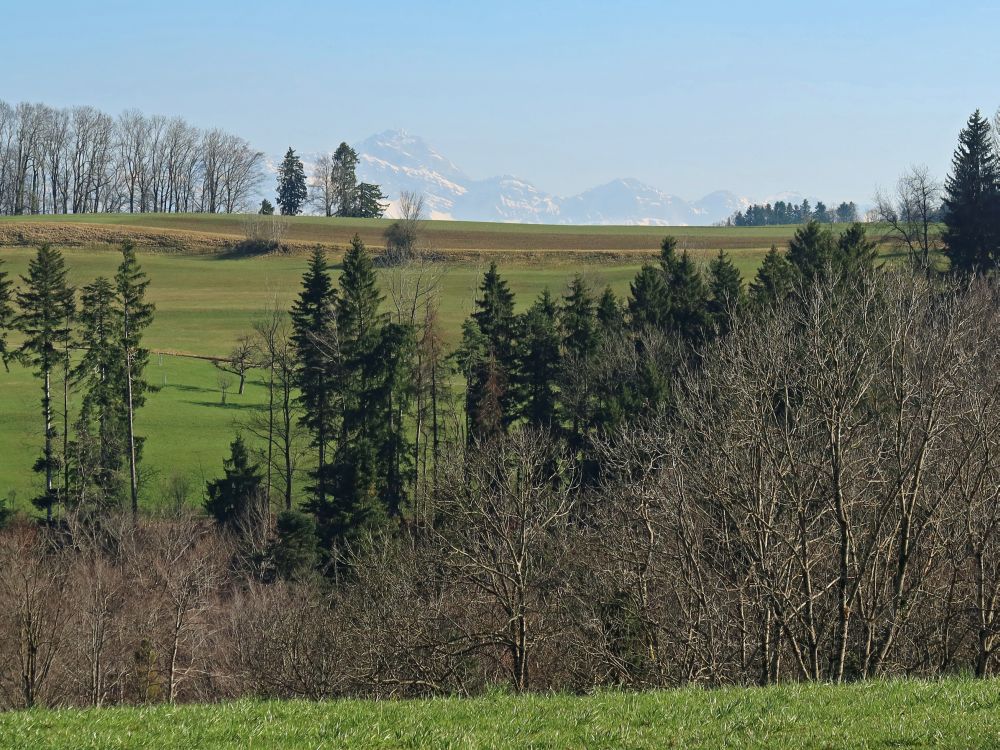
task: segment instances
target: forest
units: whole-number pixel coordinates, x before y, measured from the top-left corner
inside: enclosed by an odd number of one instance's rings
[[[33,368],[44,432],[34,470],[45,479],[36,517],[8,517],[0,540],[0,672],[0,699],[6,707],[221,700],[236,697],[392,697],[482,693],[499,684],[518,692],[857,680],[898,675],[995,674],[1000,634],[1000,349],[996,341],[1000,312],[1000,160],[993,126],[976,111],[963,130],[943,196],[941,252],[899,230],[900,259],[887,262],[863,223],[838,232],[811,219],[797,229],[785,252],[772,247],[748,285],[724,252],[703,269],[668,235],[657,262],[642,266],[624,298],[575,278],[560,295],[545,291],[521,313],[497,263],[486,272],[457,347],[446,347],[436,316],[436,268],[417,257],[381,257],[356,238],[344,256],[336,284],[325,251],[313,251],[292,309],[270,309],[222,365],[241,381],[251,367],[265,375],[269,406],[232,439],[230,456],[206,487],[202,511],[147,512],[143,502],[142,451],[157,435],[137,435],[133,420],[149,392],[143,334],[155,315],[139,253],[126,243],[116,275],[73,288],[60,250],[43,245],[20,280],[0,272],[0,356]],[[407,264],[411,272],[380,287],[375,270],[380,263]],[[83,395],[79,414],[63,408],[71,388]],[[292,483],[300,481],[307,500],[294,504]]]

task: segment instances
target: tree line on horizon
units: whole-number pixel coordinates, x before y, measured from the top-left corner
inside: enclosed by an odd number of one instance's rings
[[[944,195],[944,270],[915,250],[904,264],[879,264],[875,242],[857,222],[840,233],[813,220],[797,229],[786,252],[771,249],[748,286],[724,252],[703,270],[670,236],[636,275],[625,299],[575,276],[561,295],[545,290],[522,312],[496,263],[487,270],[456,349],[446,349],[437,315],[439,270],[418,260],[377,277],[373,254],[355,237],[336,283],[324,251],[313,251],[291,310],[267,309],[223,368],[262,371],[268,405],[240,427],[219,476],[205,485],[205,519],[144,520],[140,513],[142,440],[129,431],[142,397],[142,332],[154,312],[144,300],[146,280],[127,246],[116,279],[91,283],[77,318],[59,251],[41,247],[18,288],[0,272],[0,352],[33,367],[41,386],[44,440],[34,469],[45,476],[44,523],[15,522],[0,537],[0,647],[0,696],[8,704],[171,701],[243,696],[311,697],[470,694],[502,681],[518,691],[859,679],[894,675],[993,674],[1000,643],[1000,402],[997,398],[1000,240],[1000,161],[991,125],[976,112],[962,132]],[[79,419],[55,424],[54,389],[85,391]],[[82,372],[69,354],[71,339],[85,346]],[[12,329],[23,334],[15,350],[2,334]]]
[[[0,214],[19,215],[126,212],[131,213],[240,213],[252,211],[264,179],[265,156],[242,138],[219,129],[200,129],[179,117],[149,116],[130,108],[116,118],[90,106],[59,108],[24,102],[14,105],[0,100]],[[278,203],[284,215],[296,215],[308,202],[325,216],[377,217],[384,213],[386,197],[376,184],[358,183],[355,176],[358,154],[344,142],[334,153],[320,156],[308,186],[301,162],[290,148],[279,170]],[[266,199],[260,208],[271,205]]]
[[[857,206],[853,201],[840,203],[836,208],[830,209],[823,201],[818,201],[814,208],[806,198],[799,204],[779,200],[771,204],[753,204],[742,210],[738,210],[724,222],[725,226],[745,227],[800,224],[815,221],[822,223],[838,223],[849,224],[859,221]]]

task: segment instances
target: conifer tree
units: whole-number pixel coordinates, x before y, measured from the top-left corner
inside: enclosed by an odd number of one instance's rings
[[[789,243],[788,260],[797,270],[800,277],[808,284],[825,277],[828,272],[834,268],[837,245],[833,232],[814,221],[809,221],[805,226],[798,228]]]
[[[310,490],[312,496],[310,504],[311,509],[318,512],[326,507],[329,495],[328,478],[329,447],[336,436],[337,413],[336,404],[337,393],[334,380],[339,360],[336,320],[336,293],[324,251],[317,247],[311,255],[308,267],[303,276],[301,291],[291,310],[293,332],[292,337],[297,359],[296,383],[299,389],[299,400],[303,408],[301,423],[311,434],[311,443],[317,452],[316,466],[313,471],[314,483]]]
[[[126,429],[126,455],[128,463],[131,506],[133,517],[138,515],[138,464],[143,440],[134,434],[134,414],[145,402],[145,393],[148,389],[144,374],[149,358],[149,351],[142,346],[143,331],[152,323],[155,307],[145,299],[149,280],[139,265],[133,244],[129,241],[122,246],[122,260],[115,277],[118,311],[120,322],[118,349],[124,371],[122,400],[125,411]]]
[[[959,143],[952,160],[952,171],[945,183],[944,217],[945,229],[943,236],[952,268],[960,272],[986,270],[1000,266],[1000,156],[997,152],[995,136],[987,119],[977,110],[969,119],[960,136]]]
[[[9,348],[9,334],[14,324],[15,316],[13,283],[9,278],[7,272],[3,271],[4,260],[0,259],[0,361],[4,366],[5,370],[9,369],[9,362],[12,357],[12,353]]]
[[[580,275],[576,275],[571,282],[568,290],[562,301],[559,313],[559,320],[562,333],[562,342],[568,356],[581,362],[587,360],[595,352],[597,345],[597,338],[595,310],[595,303],[589,288]]]
[[[491,434],[486,415],[490,413],[486,384],[493,368],[489,341],[473,317],[463,322],[461,342],[453,356],[457,368],[465,378],[465,401],[464,406],[466,439],[470,444],[476,440],[485,438]],[[492,384],[496,388],[495,377]],[[499,401],[495,408],[499,411]]]
[[[251,461],[248,449],[240,435],[230,445],[231,450],[230,457],[225,459],[223,464],[224,476],[207,483],[205,507],[206,511],[221,526],[234,527],[247,521],[255,503],[260,502],[263,495],[263,476],[258,465]]]
[[[619,330],[624,324],[624,317],[621,304],[611,287],[607,286],[598,300],[596,310],[596,319],[601,333],[605,335]]]
[[[354,215],[360,218],[383,218],[387,205],[387,196],[383,193],[378,185],[361,182],[357,188]]]
[[[514,296],[507,283],[499,274],[496,263],[492,263],[483,279],[472,320],[476,329],[463,330],[463,338],[467,334],[471,337],[467,347],[463,344],[465,351],[476,363],[469,373],[473,376],[466,402],[473,407],[473,425],[486,426],[491,433],[496,423],[506,427],[514,417],[516,396],[512,369],[516,358]],[[482,350],[477,358],[472,354],[479,349],[479,335],[482,335]],[[479,427],[468,434],[471,440]],[[480,429],[478,437],[484,437]]]
[[[290,146],[278,168],[278,181],[276,201],[282,215],[293,216],[300,214],[307,197],[307,187],[303,163],[296,155]]]
[[[356,215],[358,185],[357,184],[356,170],[358,161],[358,153],[343,141],[333,155],[331,174],[332,190],[333,198],[336,205],[336,216],[347,217]]]
[[[635,330],[646,328],[664,328],[670,323],[672,310],[671,300],[664,277],[664,272],[648,264],[642,267],[630,285],[630,294],[627,305],[631,327]]]
[[[79,497],[82,501],[93,487],[102,501],[117,497],[123,489],[120,479],[124,460],[127,429],[123,400],[125,369],[120,347],[121,316],[116,306],[116,289],[108,279],[100,277],[81,290],[80,337],[83,353],[73,372],[73,377],[84,389],[80,414],[76,426],[78,460],[76,468]]]
[[[344,258],[337,304],[337,325],[340,343],[341,363],[337,385],[343,404],[340,439],[332,468],[333,496],[328,518],[321,518],[321,526],[328,524],[331,536],[349,538],[361,532],[377,530],[385,525],[389,516],[386,498],[390,470],[386,445],[392,439],[391,394],[386,389],[388,354],[381,346],[388,318],[378,310],[382,301],[370,255],[357,234]]]
[[[550,429],[556,425],[556,387],[560,372],[561,361],[560,352],[560,336],[557,324],[557,308],[547,287],[521,320],[520,353],[518,359],[518,383],[521,394],[523,416],[530,425]]]
[[[53,508],[59,497],[53,481],[59,463],[54,450],[56,434],[51,380],[53,371],[64,362],[67,342],[72,334],[68,324],[74,304],[74,290],[67,282],[67,270],[61,253],[48,245],[42,245],[29,263],[27,275],[21,277],[24,287],[15,295],[20,312],[15,322],[23,337],[18,353],[20,359],[36,369],[36,374],[42,381],[42,417],[44,425],[43,456],[34,464],[34,470],[45,475],[45,492],[34,500],[35,505],[46,512],[47,520],[51,523]]]
[[[718,256],[711,263],[709,267],[709,287],[710,295],[709,312],[720,334],[724,335],[730,331],[733,312],[742,304],[745,296],[742,276],[735,265],[724,251],[720,250]]]
[[[786,299],[794,289],[796,282],[796,270],[789,260],[772,245],[758,269],[754,280],[749,286],[749,297],[755,305],[766,305],[778,303]]]
[[[868,240],[865,228],[859,223],[854,223],[842,233],[837,242],[837,251],[835,257],[835,268],[844,278],[848,278],[869,272],[874,268],[877,255],[877,243]]]
[[[709,292],[700,271],[686,250],[675,264],[667,280],[667,288],[671,303],[670,318],[670,325],[687,342],[694,343],[703,339],[708,332],[710,321],[708,305],[709,301]]]

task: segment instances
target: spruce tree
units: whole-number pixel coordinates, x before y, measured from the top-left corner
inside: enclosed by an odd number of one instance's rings
[[[12,354],[9,348],[9,334],[14,325],[15,316],[13,283],[9,278],[7,272],[3,271],[4,260],[0,259],[0,361],[4,366],[5,370],[9,370],[9,364]]]
[[[1000,264],[1000,156],[997,152],[993,132],[988,120],[977,110],[969,119],[960,136],[959,143],[952,160],[952,171],[945,182],[944,218],[945,228],[943,235],[952,268],[960,273],[995,268]]]
[[[309,488],[311,495],[310,508],[316,512],[323,511],[329,498],[328,475],[329,447],[336,436],[337,413],[335,408],[337,395],[334,379],[339,361],[336,321],[336,293],[324,251],[317,247],[311,255],[308,267],[303,276],[301,291],[291,310],[292,338],[297,360],[295,380],[299,390],[299,401],[303,409],[300,422],[310,433],[312,446],[318,451],[313,476],[314,484]]]
[[[792,293],[796,283],[796,270],[789,260],[772,245],[758,269],[754,280],[749,286],[749,297],[754,304],[761,306],[782,302]]]
[[[293,216],[300,214],[307,197],[307,186],[303,163],[296,155],[293,149],[289,147],[278,169],[278,180],[276,201],[282,215]]]
[[[343,141],[333,155],[331,175],[332,189],[334,201],[337,207],[335,215],[341,217],[348,217],[356,215],[358,185],[357,184],[356,170],[358,162],[358,153]]]
[[[120,496],[124,488],[121,480],[127,431],[127,416],[123,401],[125,372],[124,359],[119,348],[122,322],[116,303],[116,289],[108,279],[101,276],[81,290],[80,337],[83,353],[73,372],[73,377],[84,389],[80,414],[76,424],[78,464],[76,468],[79,499],[84,500],[95,489],[99,500],[106,501]]]
[[[687,251],[684,251],[679,260],[675,263],[667,281],[667,288],[671,303],[670,316],[670,326],[687,342],[694,343],[702,340],[708,332],[710,323],[709,304],[709,292],[700,271]]]
[[[720,334],[724,335],[730,331],[733,313],[742,305],[745,296],[744,292],[742,275],[725,252],[720,250],[718,256],[709,265],[709,287],[710,295],[709,312]]]
[[[466,439],[470,444],[479,439],[486,439],[493,436],[493,421],[490,415],[493,410],[486,387],[493,368],[489,341],[473,317],[463,322],[461,341],[453,356],[457,368],[465,378],[465,402],[464,406]],[[499,411],[499,401],[494,408]],[[496,387],[495,376],[492,385]]]
[[[206,492],[205,510],[219,525],[232,528],[248,521],[256,503],[260,502],[263,495],[263,476],[258,465],[252,462],[247,448],[240,435],[230,444],[231,454],[223,463],[224,476],[207,483]]]
[[[358,185],[357,190],[354,215],[360,218],[383,218],[387,205],[387,196],[383,193],[378,185],[363,182]]]
[[[38,509],[45,509],[47,520],[51,523],[53,507],[59,498],[54,483],[54,474],[59,467],[54,448],[56,434],[51,380],[53,371],[65,361],[67,344],[72,333],[68,325],[74,303],[74,290],[67,282],[67,272],[64,260],[60,252],[46,244],[39,248],[35,256],[29,263],[27,275],[21,277],[23,289],[17,292],[16,298],[19,309],[16,325],[24,338],[17,352],[20,359],[36,369],[36,375],[42,380],[42,418],[44,425],[43,455],[34,463],[34,470],[45,475],[45,492],[33,501]]]
[[[384,526],[389,516],[385,499],[389,472],[386,460],[385,444],[392,429],[388,394],[385,389],[386,365],[380,345],[388,317],[378,311],[382,301],[370,256],[357,234],[344,258],[337,304],[337,325],[342,358],[337,385],[343,404],[340,439],[331,472],[333,479],[333,497],[326,522],[328,535],[347,540],[362,532],[375,531]]]
[[[595,310],[595,303],[589,288],[580,275],[575,275],[562,302],[559,313],[559,320],[562,333],[562,342],[568,356],[580,362],[587,360],[595,352],[597,345],[597,338]]]
[[[630,285],[630,295],[627,303],[630,325],[635,330],[646,328],[665,328],[671,320],[672,307],[670,295],[664,277],[664,272],[648,264],[642,267]]]
[[[149,351],[142,346],[143,331],[152,323],[155,307],[145,299],[149,280],[139,265],[133,244],[129,241],[122,246],[122,260],[115,277],[118,311],[120,322],[118,349],[124,373],[122,398],[126,417],[126,456],[128,463],[131,506],[133,516],[138,515],[138,466],[143,440],[134,434],[134,414],[145,402],[145,394],[148,389],[144,374],[149,358]]]
[[[877,255],[877,244],[867,238],[865,227],[858,223],[854,223],[845,230],[838,239],[834,268],[845,278],[850,278],[867,273],[874,269]]]
[[[560,345],[561,341],[557,323],[557,308],[547,287],[524,315],[521,322],[520,349],[517,373],[522,405],[521,412],[526,421],[534,427],[552,429],[556,424],[556,388],[561,366]]]
[[[489,426],[488,431],[492,432],[495,422],[507,427],[514,417],[516,396],[512,369],[516,355],[514,297],[506,281],[499,274],[496,264],[492,262],[482,281],[475,311],[471,316],[476,325],[476,331],[485,338],[485,349],[473,385],[473,391],[466,399],[479,404],[473,412],[478,416],[474,422]]]
[[[596,318],[601,334],[606,335],[616,332],[624,325],[624,317],[621,304],[611,287],[607,285],[597,303],[596,312]]]
[[[834,269],[837,242],[831,230],[814,221],[810,221],[797,230],[789,243],[787,258],[808,285],[820,278],[824,278],[829,271]]]

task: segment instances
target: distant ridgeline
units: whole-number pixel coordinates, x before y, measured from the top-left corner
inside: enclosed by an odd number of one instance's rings
[[[801,204],[779,201],[762,205],[754,204],[742,211],[738,211],[726,221],[726,226],[761,226],[798,224],[813,220],[823,223],[851,223],[858,220],[858,211],[855,202],[843,202],[834,209],[830,209],[820,200],[813,209],[807,199],[803,199]]]

